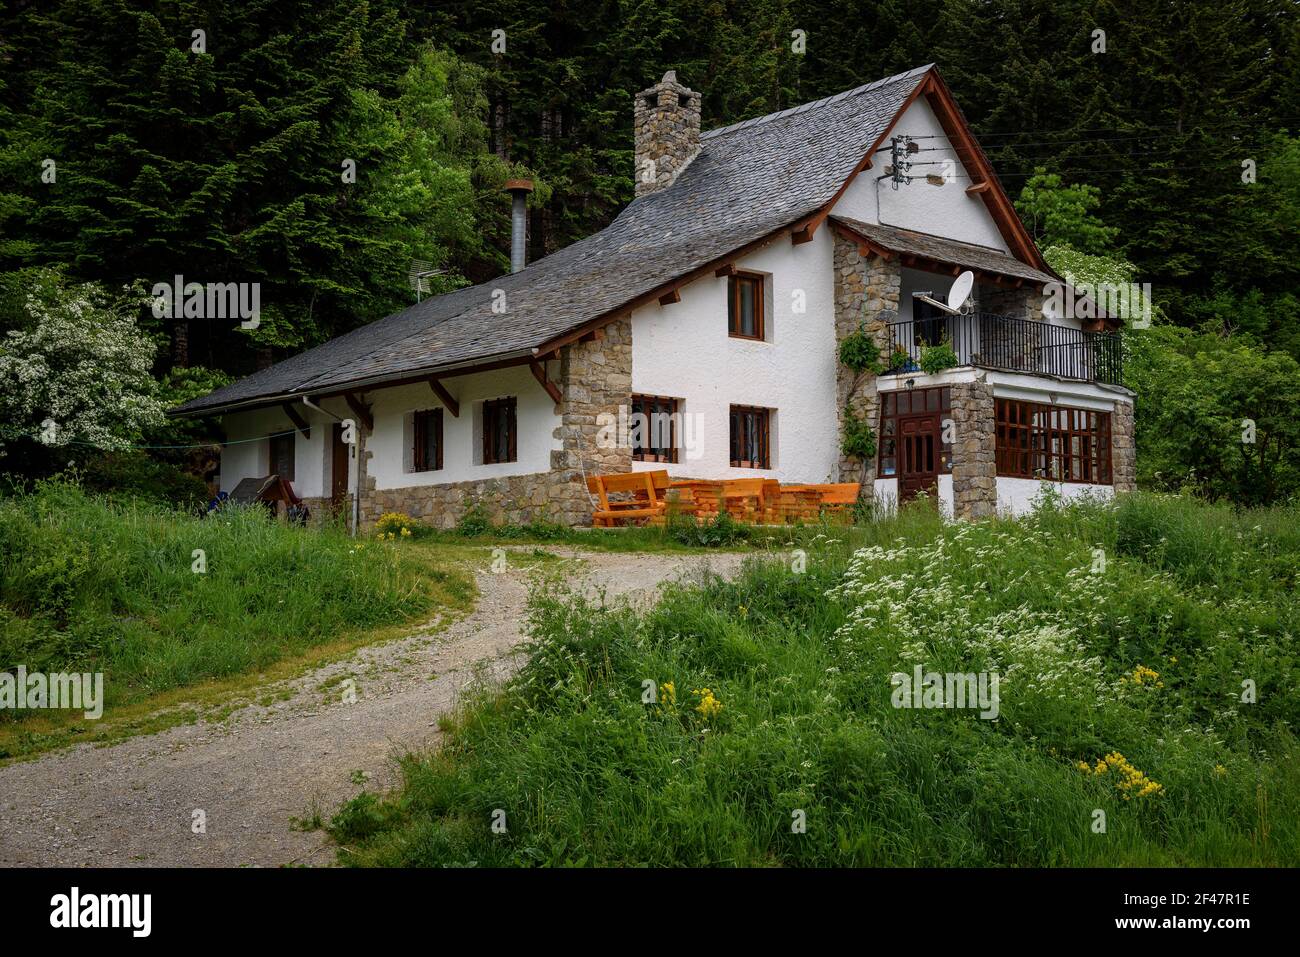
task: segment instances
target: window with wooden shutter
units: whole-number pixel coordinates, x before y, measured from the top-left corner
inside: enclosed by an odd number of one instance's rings
[[[434,471],[443,469],[443,409],[417,411],[413,415],[413,471],[418,472]]]
[[[269,436],[269,452],[270,472],[290,482],[295,481],[295,433],[291,433]]]
[[[744,406],[730,406],[730,466],[740,468],[770,469],[770,409]]]
[[[744,273],[737,273],[729,277],[729,334],[734,337],[762,340],[765,334],[764,327],[764,277],[758,274]]]
[[[494,464],[517,461],[516,397],[508,397],[485,401],[483,405],[483,439],[482,460],[483,464]]]

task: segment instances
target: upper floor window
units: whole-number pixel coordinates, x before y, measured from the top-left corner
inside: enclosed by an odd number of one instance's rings
[[[629,424],[629,436],[633,460],[667,463],[677,463],[677,424],[679,404],[677,399],[658,396],[632,395],[631,400],[631,420]]]
[[[483,439],[482,460],[483,464],[491,464],[516,462],[517,454],[516,397],[500,398],[483,402]]]
[[[269,455],[270,473],[275,474],[290,482],[295,481],[295,433],[289,433],[269,436]]]
[[[996,399],[996,473],[1001,476],[1033,478],[1061,482],[1112,484],[1110,413],[1008,399]]]
[[[770,409],[745,406],[730,406],[730,466],[740,468],[770,469]]]
[[[736,337],[762,340],[765,336],[764,325],[764,277],[758,274],[746,273],[737,273],[729,276],[729,335]]]
[[[416,411],[412,417],[413,431],[412,467],[415,472],[435,471],[443,468],[443,409]]]

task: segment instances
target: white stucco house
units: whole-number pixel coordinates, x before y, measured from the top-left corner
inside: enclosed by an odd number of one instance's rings
[[[281,473],[308,501],[348,511],[363,528],[389,509],[450,525],[477,501],[504,520],[525,521],[540,514],[577,525],[591,521],[585,475],[653,468],[690,478],[772,477],[785,482],[858,481],[881,499],[896,501],[931,489],[947,513],[966,518],[1022,510],[1045,482],[1066,494],[1109,494],[1133,485],[1132,394],[1120,386],[1118,321],[1043,315],[1044,291],[1063,280],[1045,264],[935,67],[927,66],[802,106],[701,133],[699,95],[669,75],[634,98],[637,197],[607,229],[498,279],[426,300],[179,407],[177,415],[219,415],[227,438],[219,478],[226,491],[246,477]],[[877,435],[878,454],[864,463],[840,452],[846,416],[866,418]],[[840,342],[861,331],[878,347],[880,374],[859,374],[839,362]],[[973,292],[957,314],[939,309],[957,275],[973,273]],[[951,347],[952,363],[934,372],[930,348]],[[665,427],[644,429],[640,413]]]

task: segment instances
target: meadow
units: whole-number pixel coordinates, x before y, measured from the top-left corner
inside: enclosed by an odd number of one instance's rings
[[[141,501],[112,502],[64,481],[48,481],[29,493],[0,499],[0,671],[104,673],[105,716],[98,721],[84,719],[79,712],[30,709],[0,711],[0,759],[27,756],[63,744],[127,730],[149,730],[159,725],[152,712],[201,698],[221,700],[253,683],[350,649],[389,630],[415,626],[471,608],[476,591],[464,562],[424,550],[395,548],[377,541],[354,541],[339,527],[303,529],[268,520],[259,510],[231,508],[207,520]]]
[[[329,824],[344,863],[362,866],[1292,866],[1300,864],[1300,665],[1297,654],[1300,513],[1294,508],[1236,511],[1179,497],[1135,494],[1115,504],[1048,502],[1025,520],[948,525],[924,507],[855,528],[811,530],[799,541],[754,557],[736,580],[669,587],[655,607],[641,610],[583,600],[555,581],[532,600],[530,660],[506,688],[477,695],[446,721],[440,749],[403,760],[403,786],[392,796],[364,793],[343,807]],[[895,707],[893,674],[925,671],[997,674],[1000,700],[996,721],[974,709]]]

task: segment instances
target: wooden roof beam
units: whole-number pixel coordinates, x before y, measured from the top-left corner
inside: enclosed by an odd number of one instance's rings
[[[545,365],[537,360],[533,360],[528,364],[534,376],[550,396],[557,406],[562,402],[562,393],[557,384],[549,380]]]
[[[369,407],[363,404],[358,395],[354,392],[346,392],[344,395],[345,400],[350,409],[362,422],[366,427],[369,432],[373,432],[374,426],[373,416]]]
[[[432,390],[444,407],[446,407],[453,417],[459,417],[460,409],[458,400],[453,396],[450,393],[437,377],[430,377],[428,381]]]
[[[304,438],[310,440],[311,434],[311,428],[309,424],[291,403],[283,403],[282,408],[297,430],[302,434]]]

